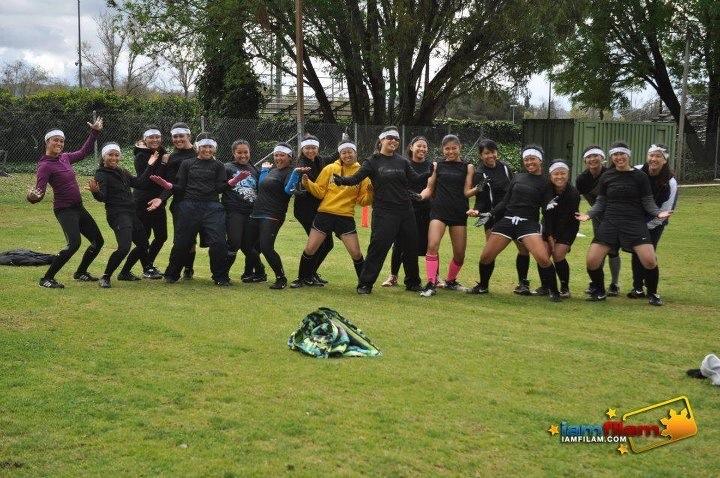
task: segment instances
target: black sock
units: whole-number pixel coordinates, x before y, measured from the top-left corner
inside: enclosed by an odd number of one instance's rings
[[[481,261],[479,265],[480,280],[479,284],[481,288],[486,289],[489,287],[489,281],[494,269],[495,263],[494,261],[488,264],[483,264]]]
[[[642,290],[645,280],[645,269],[639,259],[638,255],[633,252],[631,261],[633,278],[633,290]]]
[[[304,252],[302,253],[299,265],[298,278],[303,279],[307,279],[311,277],[314,271],[315,261],[314,255],[309,255]]]
[[[604,281],[604,272],[602,267],[595,270],[592,270],[588,268],[587,269],[588,274],[592,282],[593,286],[603,293],[605,292]]]
[[[562,261],[555,262],[555,269],[562,289],[567,290],[569,289],[570,268],[567,260],[563,259]]]
[[[359,279],[364,263],[364,259],[361,255],[361,258],[357,260],[353,260],[353,264],[357,275]]]
[[[540,274],[542,284],[544,288],[551,292],[557,293],[558,291],[556,275],[556,271],[554,266],[551,262],[550,265],[546,267],[542,267],[538,266]]]
[[[194,263],[196,255],[196,251],[194,247],[193,248],[193,249],[187,253],[186,258],[185,264],[184,265],[185,269],[189,269],[192,270],[194,266]]]
[[[529,271],[530,259],[529,255],[524,255],[518,254],[516,257],[516,267],[518,278],[518,282],[521,283],[524,281],[527,281],[528,271]]]
[[[656,294],[659,281],[659,267],[656,267],[652,269],[644,269],[646,286],[647,286],[647,294]]]

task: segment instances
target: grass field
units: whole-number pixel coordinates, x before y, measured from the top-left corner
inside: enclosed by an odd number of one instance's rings
[[[499,258],[489,297],[441,291],[429,300],[399,289],[376,288],[371,296],[356,296],[351,261],[338,242],[321,272],[331,283],[322,289],[270,291],[265,284],[217,288],[210,283],[206,251],[198,253],[196,280],[170,285],[158,282],[114,283],[112,290],[100,290],[96,284],[75,283],[70,277],[80,258],[79,252],[58,276],[66,290],[44,290],[37,286],[41,268],[0,268],[0,475],[175,475],[206,476],[288,475],[395,476],[462,475],[592,475],[720,476],[720,389],[685,376],[708,352],[720,353],[720,303],[717,211],[720,206],[720,188],[682,190],[678,210],[660,246],[661,293],[667,305],[658,309],[623,297],[590,304],[580,298],[587,283],[583,258],[591,237],[578,238],[570,258],[574,298],[556,305],[539,298],[514,296],[514,251],[508,250]],[[561,444],[546,431],[559,422],[603,423],[607,408],[616,408],[619,414],[686,394],[697,416],[698,435],[645,453],[621,455],[612,444]],[[360,326],[384,353],[382,357],[371,359],[315,360],[287,350],[286,340],[305,314],[320,306],[333,307]],[[54,253],[62,246],[63,236],[52,213],[50,196],[34,207],[23,200],[29,174],[0,179],[0,251],[20,247]],[[293,277],[306,235],[291,218],[282,228],[278,244],[288,273]],[[107,244],[90,271],[99,275],[115,244],[101,205],[84,192],[86,202],[103,231]],[[467,261],[459,281],[473,286],[483,237],[471,227]],[[629,258],[624,256],[621,290],[630,288]],[[164,268],[169,250],[166,245],[157,264]],[[363,250],[367,247],[369,230],[360,231]],[[443,271],[449,258],[447,246],[442,253]],[[591,236],[589,223],[580,231]],[[539,285],[532,265],[532,284]]]

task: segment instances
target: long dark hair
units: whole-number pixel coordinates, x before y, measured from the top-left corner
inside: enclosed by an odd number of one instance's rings
[[[647,174],[650,180],[655,183],[657,190],[662,190],[669,187],[669,182],[674,176],[674,172],[672,171],[666,157],[666,161],[659,172],[656,176],[651,176],[649,173],[649,167],[647,162],[644,163],[641,169]],[[665,155],[670,149],[665,145],[656,143],[656,145],[662,149]]]

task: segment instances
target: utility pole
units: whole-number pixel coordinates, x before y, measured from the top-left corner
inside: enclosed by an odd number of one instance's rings
[[[548,95],[548,102],[547,119],[551,119],[551,108],[552,88],[552,82],[549,76],[548,77],[548,82],[549,86]]]
[[[302,0],[295,0],[296,12],[295,16],[296,28],[295,34],[296,50],[297,102],[297,138],[298,152],[301,148],[301,143],[303,139],[304,130],[303,126],[304,120],[303,63],[303,43],[302,20]]]
[[[677,142],[675,168],[678,172],[681,179],[684,178],[684,174],[682,160],[683,150],[685,141],[684,132],[686,112],[687,94],[687,86],[689,62],[690,33],[689,29],[686,33],[686,42],[684,56],[684,62],[680,111],[679,126]]]
[[[78,68],[78,84],[81,89],[82,87],[82,67],[81,44],[81,28],[80,5],[80,0],[77,0],[77,16],[78,38],[78,60],[77,64]]]

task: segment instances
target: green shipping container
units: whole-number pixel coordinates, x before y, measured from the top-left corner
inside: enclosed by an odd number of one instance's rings
[[[668,122],[626,122],[571,119],[524,119],[523,124],[523,144],[537,143],[545,149],[546,165],[554,159],[562,159],[572,165],[572,175],[573,179],[584,170],[584,162],[582,156],[583,149],[590,144],[598,144],[607,152],[611,144],[617,141],[625,141],[633,152],[632,161],[634,165],[644,163],[648,147],[654,143],[662,143],[670,147],[670,165],[674,170],[674,157],[676,130],[676,123]]]

